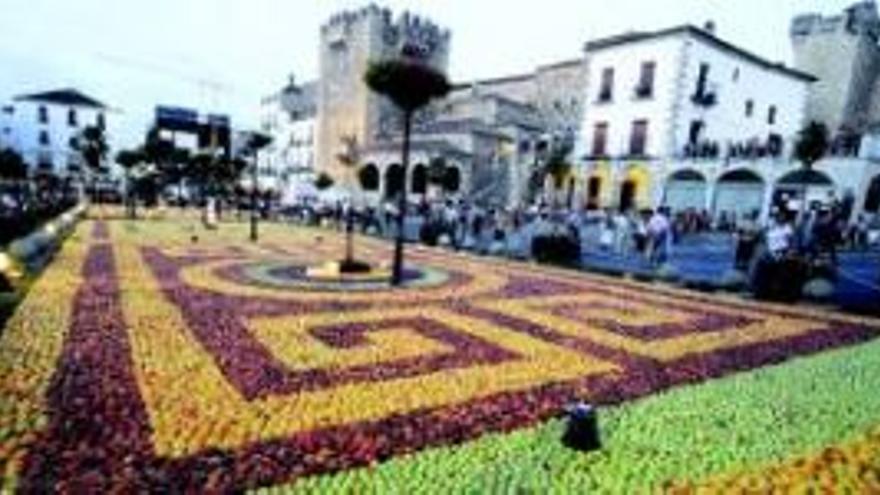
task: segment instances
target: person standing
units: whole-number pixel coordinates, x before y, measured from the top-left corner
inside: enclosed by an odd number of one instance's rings
[[[736,246],[734,267],[739,270],[746,270],[750,265],[753,258],[760,235],[760,229],[757,221],[759,212],[753,212],[741,221],[736,232]]]
[[[670,222],[663,208],[658,208],[653,214],[648,222],[647,228],[649,240],[649,261],[652,266],[657,266],[661,265],[667,261],[668,256],[670,237]]]

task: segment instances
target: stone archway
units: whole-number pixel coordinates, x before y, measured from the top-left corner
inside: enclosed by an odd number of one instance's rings
[[[602,188],[602,179],[597,176],[590,176],[587,183],[586,200],[586,205],[588,209],[598,209],[600,205],[601,192]]]
[[[358,175],[358,180],[362,189],[369,192],[373,192],[378,190],[380,185],[380,173],[378,167],[372,163],[368,163],[359,170]]]
[[[619,201],[620,211],[630,211],[636,204],[636,197],[638,189],[638,185],[634,180],[627,179],[621,184]]]
[[[664,188],[664,202],[673,212],[691,209],[701,210],[706,207],[707,181],[705,175],[698,171],[691,169],[683,169],[675,172],[667,178]]]
[[[872,213],[880,213],[880,174],[878,174],[870,182],[866,195],[864,205],[864,211]]]
[[[798,168],[783,175],[776,183],[773,200],[775,204],[781,202],[783,198],[793,199],[799,202],[805,201],[807,205],[815,201],[825,202],[835,190],[835,184],[828,174],[815,169]]]
[[[458,167],[454,166],[450,166],[446,168],[443,183],[443,187],[446,192],[454,194],[458,192],[461,186],[461,173]]]
[[[402,165],[395,163],[387,167],[384,177],[385,193],[385,199],[395,199],[402,191],[405,184],[405,180]]]
[[[763,211],[765,196],[766,181],[758,173],[748,169],[741,168],[725,172],[717,179],[715,195],[713,202],[713,214],[717,216],[723,213],[739,218]]]
[[[596,209],[606,207],[612,202],[613,175],[610,165],[606,162],[600,162],[594,165],[587,178],[585,194],[586,206],[591,209]]]
[[[427,190],[427,167],[423,164],[419,163],[414,166],[412,172],[410,183],[410,191],[415,194],[425,194]]]
[[[621,211],[626,211],[634,208],[639,209],[650,207],[651,202],[650,198],[651,182],[650,172],[646,166],[641,164],[634,164],[629,167],[622,179],[619,190],[618,199],[618,204]]]

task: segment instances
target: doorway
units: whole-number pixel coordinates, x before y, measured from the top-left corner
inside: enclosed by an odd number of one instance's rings
[[[637,187],[635,182],[631,180],[627,180],[622,183],[619,203],[621,211],[628,211],[633,208],[637,190]]]

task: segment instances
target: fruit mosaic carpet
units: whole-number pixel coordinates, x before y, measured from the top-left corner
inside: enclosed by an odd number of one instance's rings
[[[274,225],[264,226],[260,244],[246,243],[246,225],[228,225],[209,233],[183,221],[98,221],[82,223],[6,326],[0,342],[0,460],[4,491],[93,493],[172,492],[434,493],[711,491],[819,488],[880,491],[880,322],[797,307],[761,305],[525,264],[478,258],[414,246],[408,250],[407,287],[393,290],[370,276],[342,282],[315,275],[307,268],[342,254],[342,236],[333,232]],[[561,446],[561,408],[578,398],[599,405],[604,448],[588,455]],[[358,239],[358,256],[377,262],[390,259],[390,246],[376,240]]]

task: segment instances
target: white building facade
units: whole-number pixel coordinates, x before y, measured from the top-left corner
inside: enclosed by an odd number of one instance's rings
[[[258,172],[259,188],[274,191],[284,196],[293,193],[305,184],[311,184],[315,178],[315,154],[316,128],[315,85],[311,83],[298,87],[291,81],[287,86],[277,93],[263,99],[261,103],[261,130],[272,138],[272,143],[260,152]]]
[[[773,188],[765,187],[774,177],[795,166],[791,160],[794,140],[804,123],[805,101],[812,76],[765,60],[716,37],[710,25],[706,30],[687,25],[654,32],[634,33],[589,42],[586,46],[587,80],[586,110],[577,151],[584,170],[582,196],[587,206],[629,209],[650,208],[664,203],[677,211],[690,208],[741,215],[755,211],[767,212]]]
[[[112,128],[109,109],[105,104],[74,89],[57,90],[19,96],[2,108],[2,119],[0,123],[0,145],[18,151],[28,166],[29,173],[51,173],[60,177],[66,177],[79,174],[83,167],[79,153],[74,148],[84,129],[90,126],[98,126],[104,129],[108,145],[108,165],[112,160]]]

